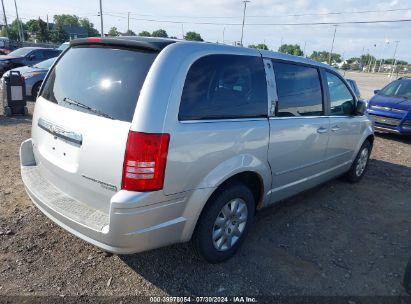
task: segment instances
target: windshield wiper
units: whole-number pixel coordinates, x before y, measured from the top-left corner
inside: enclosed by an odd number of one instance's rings
[[[63,101],[69,104],[75,105],[79,107],[87,110],[96,114],[100,116],[114,120],[114,118],[109,115],[102,112],[96,109],[79,102],[71,99],[67,97],[66,97],[62,99],[64,100]]]

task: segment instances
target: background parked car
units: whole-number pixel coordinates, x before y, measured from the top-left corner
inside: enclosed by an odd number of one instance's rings
[[[0,48],[0,55],[8,55],[11,51],[11,50],[3,48]]]
[[[65,42],[61,44],[58,48],[58,50],[63,51],[69,47],[69,42]]]
[[[26,96],[28,100],[35,101],[42,83],[48,71],[56,59],[57,58],[51,58],[41,62],[32,66],[26,66],[13,69],[11,71],[19,71],[25,80],[26,92]],[[7,71],[3,76],[3,79],[9,75],[10,71]]]
[[[4,74],[7,71],[17,67],[27,66],[31,66],[47,59],[57,57],[61,52],[60,50],[47,48],[31,47],[23,47],[12,52],[7,55],[0,56],[0,76]]]
[[[411,134],[411,78],[401,78],[390,83],[382,89],[374,91],[375,95],[369,100],[367,111],[374,121],[376,130],[395,133],[406,134]]]

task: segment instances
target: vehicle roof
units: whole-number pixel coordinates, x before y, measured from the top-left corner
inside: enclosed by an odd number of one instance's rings
[[[334,68],[329,65],[316,61],[304,57],[291,55],[288,54],[271,51],[264,50],[260,50],[260,52],[264,58],[265,57],[288,61],[292,61],[310,65],[313,65],[323,67],[327,69],[335,70]]]
[[[18,49],[27,49],[31,50],[44,49],[55,50],[52,48],[38,47],[23,47]]]
[[[237,53],[242,49],[244,50],[244,54],[249,54],[250,49],[237,46],[207,42],[189,41],[177,39],[152,37],[130,36],[117,36],[119,37],[89,38],[83,38],[70,41],[70,45],[76,45],[96,43],[111,45],[119,45],[140,47],[158,51],[160,51],[169,45],[174,43],[183,44],[201,44],[208,47],[214,47],[226,50],[233,50]],[[260,53],[264,57],[281,60],[290,61],[311,65],[322,67],[336,71],[333,67],[304,57],[290,55],[272,51],[260,50],[253,49]]]

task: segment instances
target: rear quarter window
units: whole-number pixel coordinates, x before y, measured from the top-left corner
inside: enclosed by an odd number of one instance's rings
[[[114,119],[131,122],[139,95],[147,74],[158,53],[140,50],[94,46],[79,46],[70,48],[59,61],[50,73],[45,83],[41,96],[50,101],[65,107],[92,114],[108,116]],[[68,102],[66,100],[77,102],[95,110],[91,111]]]
[[[266,80],[264,66],[261,57],[257,57],[237,55],[210,55],[198,59],[189,69],[185,82],[180,105],[179,120],[223,119],[232,118],[247,118],[267,116],[268,108]]]

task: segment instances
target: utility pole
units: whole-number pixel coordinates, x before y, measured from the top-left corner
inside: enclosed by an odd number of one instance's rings
[[[390,42],[391,41],[387,40],[386,39],[385,44],[383,48],[381,59],[379,65],[378,70],[377,72],[379,73],[381,69],[381,67],[383,63],[383,58],[385,54],[385,51],[387,46]]]
[[[242,47],[243,45],[243,36],[244,30],[245,18],[247,3],[251,2],[248,0],[243,0],[244,5],[243,18],[242,25],[241,38],[240,43]]]
[[[225,26],[223,29],[222,36],[222,42],[224,45],[225,41],[225,28],[226,30]]]
[[[390,77],[390,81],[391,79],[395,70],[397,61],[396,56],[398,45],[400,41],[396,40],[398,41],[394,41],[396,45],[395,48],[393,58],[393,67],[390,74],[389,79]]]
[[[17,7],[16,0],[14,0],[15,7],[16,11],[16,16],[18,28],[20,41],[23,42],[24,40],[24,34],[22,25],[19,18],[18,11]]]
[[[369,48],[368,50],[367,48],[367,57],[368,57],[367,61],[366,72],[368,72],[369,68],[372,58],[370,52]]]
[[[100,2],[100,11],[101,27],[101,37],[104,37],[104,32],[103,21],[103,17],[102,4],[102,0],[98,1]]]
[[[49,21],[48,14],[46,15],[47,23],[47,31],[49,31]]]
[[[334,32],[332,41],[331,50],[329,54],[329,65],[331,65],[332,54],[334,46],[335,36],[336,36],[336,32],[338,25],[336,24],[334,25],[335,29],[334,27]]]
[[[184,32],[184,26],[182,22],[181,26],[182,32],[182,39],[184,40],[185,33]]]
[[[4,23],[6,31],[6,35],[8,38],[8,28],[7,19],[5,11],[4,4],[3,0],[1,0],[2,4],[3,13],[4,19]]]
[[[374,60],[372,56],[371,58],[370,65],[368,71],[369,72],[371,73],[373,71],[372,67],[373,61]],[[372,45],[375,47],[373,48],[376,48],[376,44]],[[376,51],[372,52],[375,54],[376,54]],[[378,58],[375,58],[375,62],[377,59]]]
[[[131,31],[130,30],[130,12],[128,12],[128,19],[127,28],[127,32]]]

